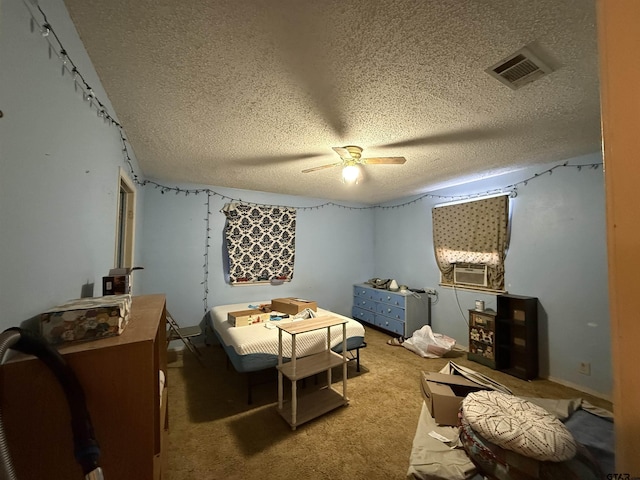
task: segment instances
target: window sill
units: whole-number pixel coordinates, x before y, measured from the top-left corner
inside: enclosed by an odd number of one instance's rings
[[[493,289],[481,287],[476,287],[465,285],[457,285],[451,284],[439,283],[439,287],[448,288],[454,290],[459,290],[475,292],[479,292],[489,294],[504,294],[509,292],[502,289]]]

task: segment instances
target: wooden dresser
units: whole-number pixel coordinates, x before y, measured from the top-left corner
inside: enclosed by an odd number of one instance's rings
[[[100,463],[106,479],[131,480],[157,480],[166,477],[166,449],[168,429],[167,396],[166,382],[161,391],[160,371],[167,372],[166,341],[166,308],[164,295],[133,296],[130,321],[121,335],[92,341],[63,346],[58,349],[74,371],[84,390],[96,437],[101,449]],[[80,466],[74,460],[70,415],[62,389],[48,368],[37,358],[20,354],[0,367],[0,403],[8,445],[18,478],[44,478],[52,480],[70,480],[83,478]]]

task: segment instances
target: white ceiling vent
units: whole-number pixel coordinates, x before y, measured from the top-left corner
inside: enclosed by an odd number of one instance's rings
[[[532,82],[553,71],[547,62],[543,61],[528,48],[523,46],[523,48],[494,65],[485,70],[490,75],[514,90]]]

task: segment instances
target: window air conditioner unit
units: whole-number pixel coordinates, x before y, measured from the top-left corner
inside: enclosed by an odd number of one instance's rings
[[[482,287],[487,287],[487,265],[471,265],[473,264],[462,265],[454,264],[454,284]]]

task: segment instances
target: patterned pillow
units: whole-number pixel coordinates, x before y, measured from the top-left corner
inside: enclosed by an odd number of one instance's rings
[[[461,405],[462,414],[471,429],[493,444],[536,460],[560,462],[571,459],[576,453],[576,443],[572,435],[560,420],[541,407],[521,398],[495,391],[481,391],[471,393],[465,397]]]
[[[493,444],[484,439],[473,430],[461,414],[460,441],[465,451],[480,473],[487,478],[498,480],[599,480],[606,478],[597,462],[586,448],[578,443],[576,456],[569,460],[562,462],[542,461],[531,458]]]

